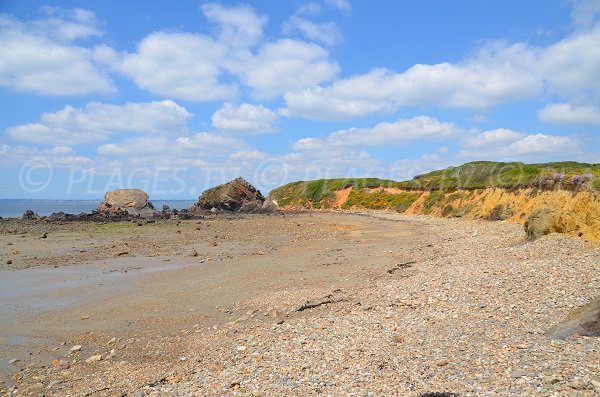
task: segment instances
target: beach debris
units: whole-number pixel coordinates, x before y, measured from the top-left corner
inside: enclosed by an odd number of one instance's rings
[[[85,360],[85,363],[89,363],[88,364],[96,362],[101,361],[103,357],[101,356],[103,355],[94,355],[92,356],[91,356]]]
[[[51,361],[51,363],[55,371],[59,372],[69,368],[70,366],[70,364],[67,360],[63,359],[56,359]]]
[[[69,349],[69,352],[72,353],[76,352],[81,351],[82,347],[81,345],[75,345]]]
[[[416,263],[416,261],[410,261],[406,262],[398,264],[393,268],[387,270],[387,271],[389,274],[393,274],[398,271],[400,270],[407,269],[412,267],[413,266],[411,265]]]
[[[21,361],[18,359],[12,359],[9,361],[10,362],[8,363],[12,365],[17,363]]]

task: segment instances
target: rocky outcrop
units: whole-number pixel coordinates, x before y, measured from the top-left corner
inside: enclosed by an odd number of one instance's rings
[[[119,189],[106,193],[103,202],[99,205],[98,210],[99,213],[118,216],[126,214],[131,215],[153,215],[154,211],[154,207],[150,201],[147,193],[138,189]]]
[[[253,212],[261,212],[266,198],[252,185],[243,178],[239,177],[229,182],[209,189],[202,193],[197,202],[197,208],[208,211],[212,211]]]

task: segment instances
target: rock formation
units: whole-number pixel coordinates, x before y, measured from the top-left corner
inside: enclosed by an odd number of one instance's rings
[[[103,202],[99,205],[98,210],[100,213],[112,215],[126,214],[131,215],[152,215],[154,212],[154,207],[150,201],[148,201],[149,197],[147,193],[138,189],[119,189],[106,193]]]
[[[209,211],[214,210],[244,212],[261,212],[266,198],[252,185],[243,178],[239,177],[229,182],[209,189],[202,193],[197,202],[197,207]]]

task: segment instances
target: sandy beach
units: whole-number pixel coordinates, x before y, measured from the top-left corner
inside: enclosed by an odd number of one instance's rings
[[[510,224],[387,214],[316,213],[312,214],[254,215],[146,223],[72,224],[47,225],[5,222],[0,236],[2,319],[0,330],[3,392],[7,395],[82,396],[295,395],[382,395],[415,396],[429,392],[451,392],[463,396],[545,395],[550,396],[593,396],[599,391],[599,339],[579,335],[563,341],[549,336],[576,309],[591,303],[600,295],[600,252],[598,244],[555,234],[527,243],[521,226]]]

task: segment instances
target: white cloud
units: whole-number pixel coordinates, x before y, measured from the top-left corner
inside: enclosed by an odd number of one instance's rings
[[[326,0],[326,3],[346,13],[351,13],[352,9],[351,5],[348,0]]]
[[[3,143],[0,147],[0,164],[5,165],[11,165],[22,164],[35,159],[39,159],[53,167],[65,168],[82,167],[90,166],[94,162],[91,158],[84,156],[77,155],[72,148],[66,146],[56,147],[45,149],[20,145],[18,146],[10,146]]]
[[[298,32],[311,41],[320,42],[330,46],[339,42],[342,36],[339,28],[337,24],[333,22],[323,22],[319,23],[297,16],[291,16],[283,25],[282,31],[283,29],[284,34],[289,35]]]
[[[93,60],[93,53],[90,49],[73,44],[73,40],[100,35],[99,24],[93,13],[80,9],[68,10],[48,9],[51,15],[44,19],[22,22],[5,14],[0,14],[0,86],[19,92],[25,92],[46,95],[83,95],[93,93],[108,93],[116,91],[113,84],[104,72],[100,70]]]
[[[540,95],[546,87],[550,92],[569,97],[582,97],[597,101],[600,96],[600,81],[597,77],[600,70],[600,24],[590,29],[581,30],[545,48],[537,48],[521,43],[508,45],[500,42],[487,43],[471,56],[456,64],[446,62],[432,65],[416,64],[400,74],[387,69],[376,68],[366,73],[339,80],[328,86],[316,86],[297,91],[288,91],[284,96],[288,115],[320,119],[346,119],[375,113],[392,111],[402,106],[421,106],[435,105],[445,107],[477,109],[486,109],[499,105],[534,98]]]
[[[544,159],[560,157],[566,159],[571,158],[582,154],[581,145],[579,141],[567,136],[562,136],[542,134],[527,134],[506,129],[495,130],[482,132],[477,135],[466,138],[463,142],[463,150],[458,157],[471,159],[502,160],[517,160],[522,161]]]
[[[309,2],[299,7],[296,12],[296,15],[315,15],[320,14],[322,9],[320,4],[316,2]]]
[[[600,81],[598,77],[600,70],[600,27],[600,23],[595,28],[576,32],[572,35],[548,47],[541,54],[538,67],[540,78],[546,79],[551,90],[561,95],[569,96],[582,94],[591,95],[597,98],[600,97]]]
[[[244,84],[252,88],[254,96],[261,99],[270,99],[289,91],[295,91],[327,81],[334,79],[339,71],[337,63],[330,61],[328,52],[318,45],[290,39],[283,39],[268,43],[261,46],[256,55],[247,54],[236,63],[231,65],[232,72],[238,75]]]
[[[462,130],[451,123],[441,122],[433,118],[425,116],[419,116],[408,119],[401,119],[392,123],[380,123],[372,128],[354,128],[335,132],[329,135],[326,139],[314,138],[307,138],[301,139],[293,143],[292,147],[296,150],[310,151],[311,150],[327,150],[332,147],[351,147],[378,146],[398,144],[413,140],[421,140],[447,138],[460,134]]]
[[[239,160],[237,159],[244,160],[263,160],[269,157],[266,153],[256,150],[243,150],[245,151],[240,151],[233,153],[229,156],[230,159]]]
[[[508,129],[497,129],[489,131],[485,131],[479,134],[465,138],[464,145],[472,149],[483,148],[500,145],[509,145],[514,142],[519,140],[524,137],[524,134]]]
[[[144,38],[138,45],[136,53],[125,55],[117,67],[132,79],[141,87],[155,94],[193,101],[210,101],[231,98],[237,95],[237,87],[233,84],[221,84],[218,79],[221,72],[219,65],[223,62],[227,54],[227,47],[206,36],[187,33],[156,32]]]
[[[8,128],[7,132],[13,138],[18,140],[39,143],[63,145],[68,144],[73,145],[101,141],[106,139],[110,134],[130,132],[149,134],[170,134],[187,132],[187,124],[192,115],[184,108],[169,100],[159,102],[137,103],[128,103],[122,106],[95,102],[88,103],[85,108],[79,109],[68,106],[59,111],[51,113],[44,113],[38,123],[27,124]]]
[[[94,36],[102,36],[103,32],[102,28],[102,24],[91,11],[79,8],[69,9],[63,9],[56,7],[50,7],[46,6],[41,9],[47,16],[42,19],[31,21],[29,25],[30,30],[37,35],[46,37],[61,41],[71,41],[81,39],[85,39]]]
[[[285,96],[289,114],[319,119],[340,119],[363,116],[372,113],[393,110],[401,106],[413,106],[435,104],[448,107],[485,109],[495,105],[533,97],[541,92],[542,84],[540,80],[526,65],[533,63],[534,58],[526,46],[520,45],[506,46],[496,43],[483,48],[472,58],[463,63],[455,65],[448,63],[432,65],[416,65],[401,74],[385,69],[374,69],[367,73],[336,81],[330,87],[314,87],[298,92],[289,92]]]
[[[201,6],[201,9],[209,21],[216,23],[218,26],[218,40],[222,43],[235,48],[246,48],[255,45],[263,35],[263,27],[268,18],[265,16],[258,16],[253,9],[247,6],[225,7],[216,3],[209,3]]]
[[[567,103],[561,103],[557,104],[550,104],[538,111],[538,116],[541,121],[559,124],[600,124],[600,108],[593,106],[582,106],[574,107]]]
[[[225,103],[220,109],[213,114],[212,119],[212,123],[215,128],[228,131],[258,133],[269,132],[274,131],[273,123],[277,120],[277,114],[262,105],[254,105],[246,103],[236,106],[230,103]]]
[[[571,16],[574,24],[579,27],[586,27],[592,25],[596,20],[597,15],[600,14],[600,1],[596,0],[571,0],[572,7],[573,5]]]

